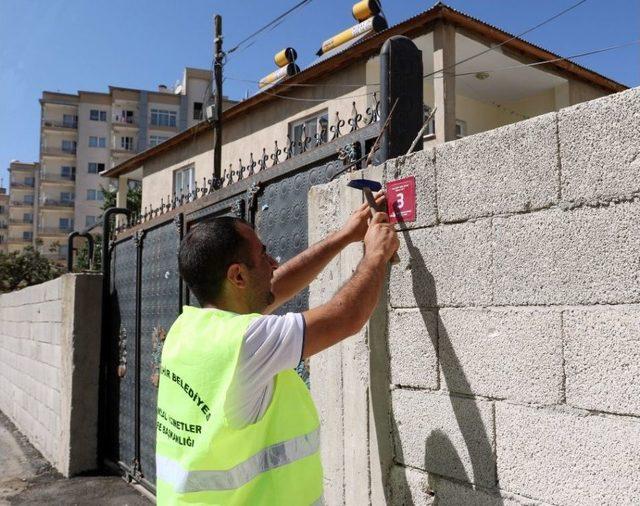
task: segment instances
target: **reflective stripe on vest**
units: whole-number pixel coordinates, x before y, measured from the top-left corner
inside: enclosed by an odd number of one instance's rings
[[[244,485],[260,474],[281,466],[286,465],[314,454],[319,451],[320,438],[318,429],[312,432],[268,447],[228,470],[202,470],[188,471],[182,468],[178,462],[161,455],[156,454],[156,466],[157,478],[171,484],[177,493],[229,490],[238,488]]]

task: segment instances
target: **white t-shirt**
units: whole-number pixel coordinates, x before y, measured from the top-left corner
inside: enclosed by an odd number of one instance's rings
[[[226,414],[232,426],[239,428],[259,421],[266,411],[270,404],[274,387],[274,377],[283,370],[295,368],[300,362],[303,349],[305,326],[304,317],[299,313],[288,313],[284,316],[268,315],[257,318],[249,326],[245,334],[235,373],[225,405]]]

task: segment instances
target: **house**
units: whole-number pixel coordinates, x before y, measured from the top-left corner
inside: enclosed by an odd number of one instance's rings
[[[626,89],[619,83],[443,4],[439,3],[430,9],[385,30],[344,45],[299,73],[232,106],[223,113],[222,164],[223,176],[232,181],[235,173],[267,155],[269,161],[265,168],[273,163],[272,155],[283,148],[298,149],[302,137],[325,136],[332,127],[349,128],[347,121],[374,108],[380,80],[380,49],[388,38],[398,35],[409,37],[422,52],[424,105],[427,111],[436,108],[433,121],[424,138],[426,147],[498,127]],[[124,203],[127,179],[142,180],[142,208],[157,208],[174,193],[178,196],[206,183],[213,175],[213,129],[207,122],[201,122],[157,146],[150,148],[103,172],[102,176],[120,179],[118,201]],[[540,66],[529,64],[550,61]]]

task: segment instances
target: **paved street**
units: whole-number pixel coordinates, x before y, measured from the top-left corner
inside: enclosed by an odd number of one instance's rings
[[[9,505],[49,505],[53,504],[80,505],[147,506],[153,502],[143,496],[117,476],[87,475],[66,479],[55,470],[16,428],[4,414],[0,411],[0,467],[3,471],[0,481],[0,506]]]

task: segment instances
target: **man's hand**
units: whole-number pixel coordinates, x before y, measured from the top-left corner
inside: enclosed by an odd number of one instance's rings
[[[355,212],[354,211],[343,227],[340,232],[349,243],[354,242],[358,242],[363,240],[368,229],[368,221],[371,215],[370,209],[367,203],[363,203]],[[383,190],[375,194],[376,203],[379,208],[385,203],[385,194]]]
[[[381,258],[383,262],[388,262],[399,247],[399,240],[392,224],[390,224],[388,215],[384,212],[376,212],[372,219],[368,229],[364,238],[365,248],[365,257],[376,257]]]

